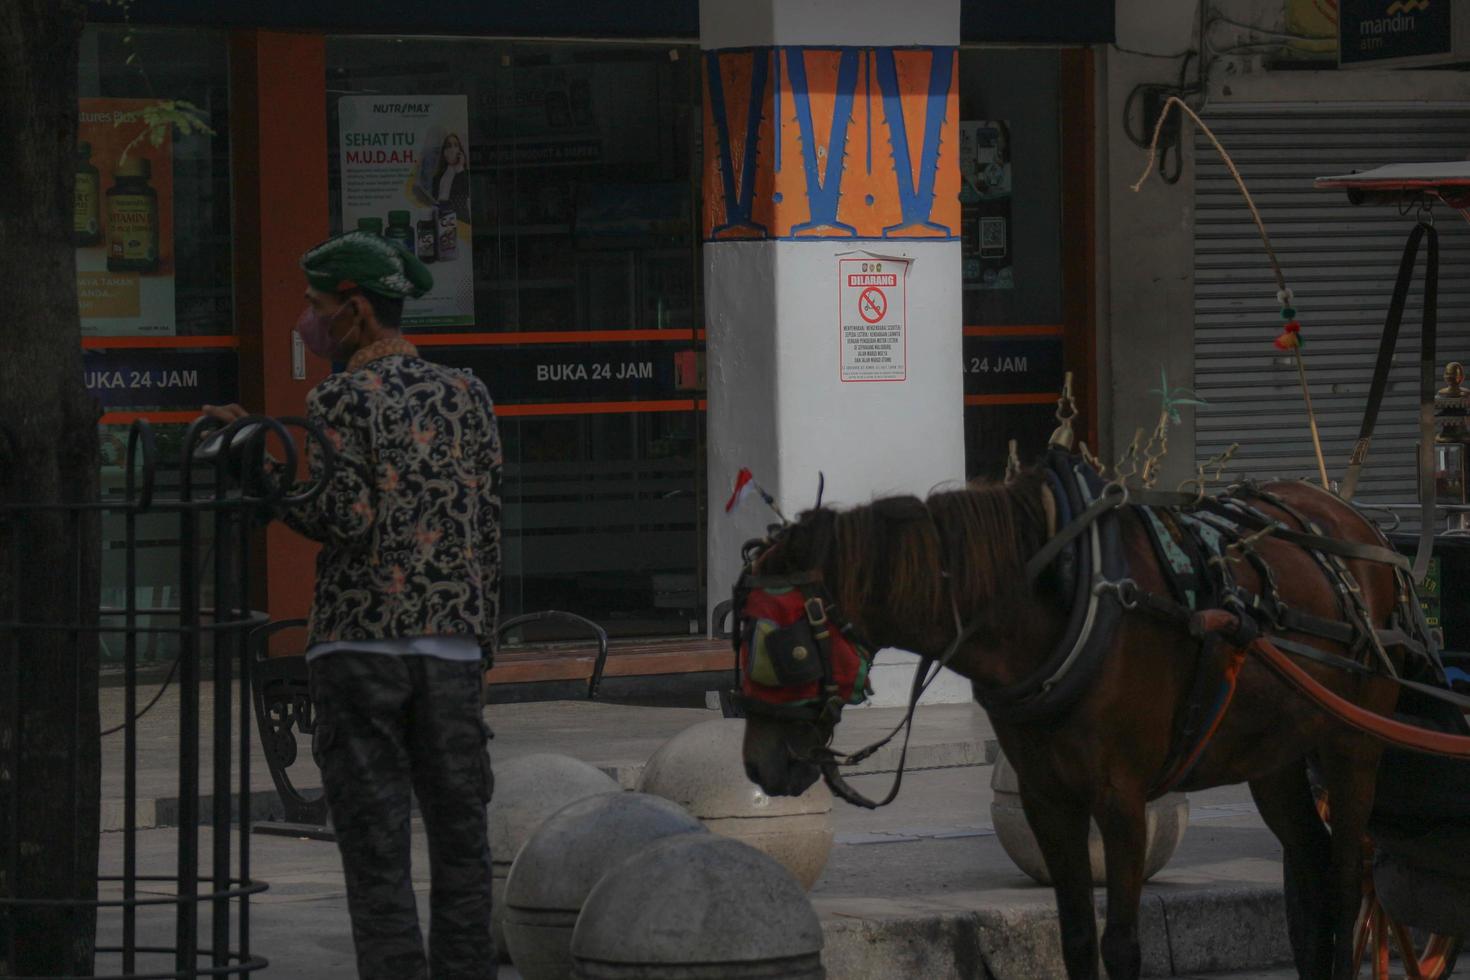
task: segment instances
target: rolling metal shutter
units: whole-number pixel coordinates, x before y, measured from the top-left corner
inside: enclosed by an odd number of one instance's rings
[[[1235,161],[1261,212],[1292,289],[1303,326],[1305,361],[1331,479],[1341,480],[1365,405],[1378,344],[1404,244],[1415,219],[1385,206],[1352,206],[1342,192],[1313,189],[1313,178],[1397,163],[1461,160],[1470,152],[1470,103],[1221,104],[1203,115]],[[1310,436],[1293,361],[1272,345],[1281,327],[1274,278],[1251,217],[1227,169],[1206,139],[1196,134],[1194,388],[1209,403],[1195,413],[1197,456],[1203,460],[1238,441],[1242,448],[1228,471],[1233,476],[1317,478]],[[1407,502],[1415,499],[1419,336],[1425,248],[1422,244],[1388,388],[1358,495],[1359,500]],[[1470,226],[1442,204],[1435,209],[1441,245],[1437,374],[1450,359],[1470,362]]]

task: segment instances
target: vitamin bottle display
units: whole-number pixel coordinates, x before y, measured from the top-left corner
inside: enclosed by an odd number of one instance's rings
[[[100,172],[90,161],[92,148],[90,142],[82,141],[77,146],[75,174],[74,224],[75,244],[80,247],[99,245],[102,240],[100,203],[101,197]]]
[[[107,267],[109,271],[153,272],[159,263],[159,217],[157,193],[148,182],[152,175],[151,161],[136,157],[119,164],[113,173],[114,185],[107,192]]]
[[[410,212],[405,210],[393,210],[388,213],[388,225],[382,234],[386,239],[398,245],[411,254],[415,253],[415,232],[411,222]]]
[[[367,232],[375,235],[382,236],[384,231],[382,219],[375,217],[362,217],[357,220],[357,230]]]
[[[422,262],[429,263],[435,261],[437,250],[437,225],[431,212],[428,218],[418,220],[416,224],[417,238],[417,255]]]
[[[441,201],[435,208],[435,215],[438,227],[437,250],[437,260],[442,261],[452,260],[457,257],[457,241],[458,225],[456,212],[448,201]]]

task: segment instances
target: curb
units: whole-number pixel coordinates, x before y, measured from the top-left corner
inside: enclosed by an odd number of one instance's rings
[[[1065,975],[1055,909],[1047,898],[996,897],[996,904],[968,910],[905,911],[872,899],[820,903],[824,936],[823,961],[829,980],[882,980],[900,976],[942,980],[1024,980]],[[1167,885],[1146,888],[1141,909],[1140,932],[1144,977],[1173,977],[1280,967],[1291,964],[1282,890],[1259,886],[1219,886],[1197,887]]]
[[[137,801],[135,811],[135,830],[141,830],[178,827],[179,797],[162,797]],[[280,821],[284,819],[284,809],[276,790],[255,790],[249,795],[251,821]],[[100,804],[100,832],[120,832],[125,830],[126,807],[123,800],[105,799]],[[213,795],[199,797],[200,824],[212,825]],[[231,807],[232,823],[238,813],[240,798],[238,794],[231,794]]]
[[[998,743],[994,738],[981,741],[961,741],[912,746],[908,749],[907,771],[992,765],[998,754]],[[137,800],[135,828],[140,830],[176,827],[178,822],[179,800],[177,796]],[[283,807],[275,789],[254,790],[250,795],[250,819],[257,821],[278,821],[284,818]],[[872,775],[895,772],[901,747],[890,743],[847,775]],[[645,762],[596,764],[598,769],[615,779],[624,790],[635,790]],[[124,830],[125,805],[121,799],[104,799],[101,804],[101,831],[115,832]],[[211,824],[213,796],[200,796],[199,809],[202,824]],[[239,795],[231,794],[231,814],[238,813]]]

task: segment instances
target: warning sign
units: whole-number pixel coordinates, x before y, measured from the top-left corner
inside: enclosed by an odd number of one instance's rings
[[[840,306],[841,381],[906,381],[906,287],[907,261],[890,259],[845,259],[838,259]]]

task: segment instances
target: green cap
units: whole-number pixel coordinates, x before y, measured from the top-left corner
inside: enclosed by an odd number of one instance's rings
[[[345,233],[329,239],[312,248],[302,256],[300,264],[310,285],[320,291],[338,293],[361,289],[392,298],[418,298],[433,287],[433,278],[426,266],[413,255],[394,243],[371,233],[359,230]]]

